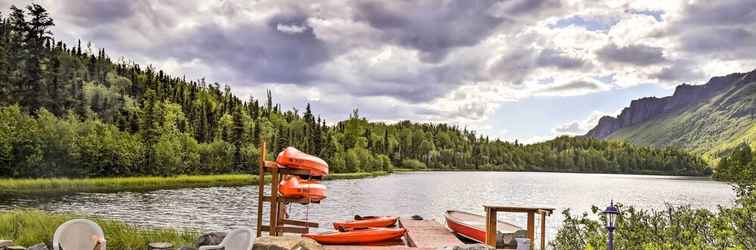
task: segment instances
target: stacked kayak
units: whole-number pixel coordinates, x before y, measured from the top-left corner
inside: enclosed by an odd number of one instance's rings
[[[309,180],[302,180],[301,177],[295,176],[289,176],[280,183],[278,189],[284,198],[297,199],[301,200],[301,203],[318,202],[326,198],[326,187],[317,181]]]
[[[368,244],[393,240],[401,238],[406,232],[406,228],[390,228],[395,225],[398,218],[391,216],[375,216],[363,217],[355,216],[355,221],[339,222],[334,223],[334,228],[340,231],[335,232],[303,234],[302,236],[310,238],[322,244],[330,244],[334,245],[347,244]]]
[[[289,168],[305,170],[309,171],[309,175],[313,177],[322,177],[328,175],[329,171],[329,167],[327,163],[323,160],[315,156],[310,155],[302,152],[293,147],[288,147],[277,155],[276,162],[279,164]]]
[[[297,199],[299,203],[306,204],[312,202],[319,202],[326,197],[326,187],[318,181],[312,180],[304,180],[301,176],[286,176],[280,183],[278,188],[283,198]],[[287,168],[306,170],[308,173],[307,178],[319,178],[328,175],[328,164],[323,160],[315,156],[304,153],[293,147],[288,147],[277,155],[276,162],[280,165]]]

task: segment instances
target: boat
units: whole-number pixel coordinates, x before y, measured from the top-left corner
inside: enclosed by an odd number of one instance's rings
[[[302,237],[310,238],[322,244],[331,245],[338,245],[361,244],[375,243],[393,240],[401,238],[406,232],[406,228],[369,228],[365,229],[343,232],[310,233],[301,235]]]
[[[485,216],[460,211],[450,210],[445,213],[446,223],[450,230],[463,237],[480,243],[485,243],[486,239],[486,224]],[[501,221],[497,221],[497,247],[500,248],[516,246],[515,238],[523,238],[527,237],[527,231],[517,226],[507,222]]]
[[[317,181],[309,180],[304,180],[297,176],[287,176],[284,180],[280,182],[278,189],[279,192],[283,198],[298,199],[300,204],[301,203],[319,202],[321,200],[326,198],[326,187]]]
[[[280,165],[282,165],[289,168],[300,169],[309,171],[309,175],[315,177],[320,177],[328,175],[329,171],[329,167],[327,163],[323,160],[315,156],[304,153],[300,151],[293,147],[288,147],[277,155],[276,162]]]
[[[357,229],[361,229],[373,227],[390,227],[396,224],[398,217],[392,216],[355,216],[355,220],[351,221],[343,222],[334,222],[333,224],[334,228],[340,231],[349,231]]]

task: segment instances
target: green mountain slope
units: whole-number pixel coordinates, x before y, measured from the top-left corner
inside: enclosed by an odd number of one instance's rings
[[[643,99],[636,101],[618,117],[612,125],[617,126],[621,120],[632,124],[623,124],[609,133],[604,132],[604,136],[596,136],[603,125],[605,130],[608,125],[601,123],[588,134],[598,138],[623,140],[632,143],[657,146],[677,146],[686,148],[697,154],[702,154],[707,160],[715,160],[738,144],[744,142],[753,145],[756,141],[756,123],[754,119],[756,104],[756,72],[732,74],[727,76],[714,78],[706,84],[696,86],[680,85],[673,96],[653,100],[644,104],[654,107],[631,107],[635,105],[642,105]],[[612,119],[601,119],[605,123],[611,123]],[[634,119],[622,116],[638,116],[642,117]]]

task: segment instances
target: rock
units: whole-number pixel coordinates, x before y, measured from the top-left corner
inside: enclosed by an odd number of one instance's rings
[[[26,247],[20,246],[10,246],[5,249],[9,250],[26,250]]]
[[[187,246],[184,246],[178,249],[179,250],[197,250],[196,248]]]
[[[711,78],[705,85],[696,85],[682,84],[677,86],[672,96],[659,98],[655,97],[646,97],[633,100],[629,106],[623,109],[617,117],[606,116],[601,118],[596,126],[589,131],[586,135],[587,136],[599,139],[603,139],[620,129],[642,123],[655,118],[658,116],[691,107],[716,95],[736,84],[748,82],[752,79],[756,79],[756,70],[749,73],[737,73],[724,76]]]
[[[162,250],[173,249],[173,244],[168,242],[152,242],[154,243],[149,243],[148,248],[150,250]]]
[[[41,243],[34,245],[26,249],[27,250],[49,250],[45,243]]]
[[[11,240],[0,240],[0,249],[5,248],[3,247],[8,247],[13,245],[13,241]]]
[[[226,234],[225,232],[211,232],[201,235],[197,240],[196,245],[197,247],[209,245],[216,245],[220,244],[223,239],[225,238]]]
[[[494,250],[496,249],[492,247],[487,245],[481,244],[465,244],[467,245],[449,246],[448,246],[436,249],[439,250]]]
[[[297,236],[285,235],[287,236],[267,236],[261,237],[256,239],[254,245],[253,250],[323,250],[322,246],[313,240],[308,238],[305,238]]]

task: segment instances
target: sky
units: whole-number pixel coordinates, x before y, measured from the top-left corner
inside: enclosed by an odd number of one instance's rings
[[[189,0],[133,1],[70,0],[0,1],[4,14],[11,4],[22,6],[33,2],[45,6],[55,21],[54,36],[72,45],[79,39],[95,48],[103,48],[116,60],[152,65],[174,75],[226,84],[241,98],[264,98],[266,90],[271,90],[274,100],[287,109],[295,107],[301,110],[310,102],[313,112],[332,122],[347,118],[355,107],[368,120],[391,122],[406,120],[455,124],[494,138],[524,142],[542,141],[563,134],[584,134],[604,115],[616,115],[634,98],[671,95],[680,83],[703,84],[711,77],[756,69],[756,0],[693,1],[543,0],[502,0],[332,1],[269,0],[247,1]]]

